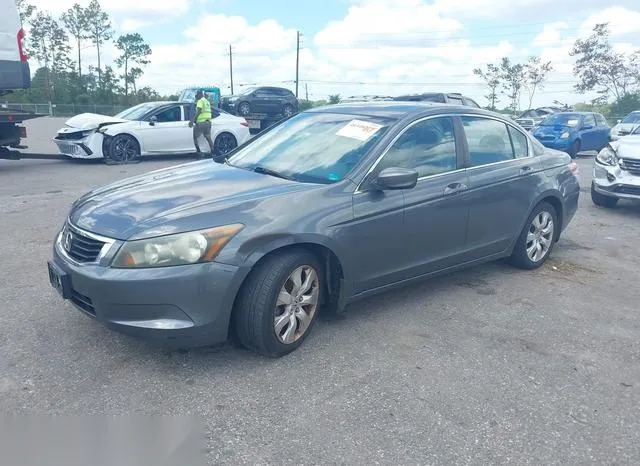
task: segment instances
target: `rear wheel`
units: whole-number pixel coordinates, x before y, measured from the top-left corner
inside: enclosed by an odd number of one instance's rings
[[[141,154],[140,147],[137,141],[133,136],[126,134],[121,134],[114,137],[106,147],[107,150],[104,156],[106,164],[117,164],[136,163],[140,162],[140,158]]]
[[[236,335],[242,345],[265,356],[278,357],[288,354],[300,346],[309,333],[317,317],[322,287],[322,268],[314,256],[303,250],[292,250],[269,257],[252,271],[240,292],[234,310],[233,322]]]
[[[293,107],[290,105],[288,104],[283,107],[283,113],[285,117],[290,117],[292,114],[293,116]]]
[[[512,254],[508,261],[516,267],[524,269],[535,269],[543,265],[551,254],[555,241],[556,228],[560,228],[557,219],[557,213],[554,207],[550,204],[546,202],[542,202],[536,207],[527,220],[526,224],[517,241]]]
[[[607,208],[613,208],[617,205],[618,199],[616,198],[604,195],[596,191],[594,184],[592,181],[591,188],[591,196],[592,200],[595,205]]]
[[[217,158],[224,158],[224,156],[233,150],[238,146],[237,141],[234,135],[227,132],[223,132],[217,136],[214,142],[214,153]]]

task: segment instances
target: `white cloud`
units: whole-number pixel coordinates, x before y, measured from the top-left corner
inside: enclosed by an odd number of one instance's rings
[[[547,47],[552,45],[560,41],[561,37],[562,31],[567,29],[570,26],[564,21],[558,21],[560,22],[555,22],[544,25],[542,31],[535,37],[533,41],[533,45],[538,46]]]
[[[610,23],[609,28],[612,37],[617,37],[633,33],[640,33],[640,10],[632,10],[618,6],[615,6],[604,10],[588,17],[582,24],[579,31],[579,35],[583,37],[590,35],[594,26],[599,23]]]

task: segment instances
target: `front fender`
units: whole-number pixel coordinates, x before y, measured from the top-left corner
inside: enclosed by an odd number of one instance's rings
[[[125,125],[114,125],[110,125],[100,131],[104,136],[106,141],[114,137],[119,135],[124,134],[128,135],[136,139],[141,151],[141,155],[145,155],[145,146],[141,137],[134,131],[129,127]]]

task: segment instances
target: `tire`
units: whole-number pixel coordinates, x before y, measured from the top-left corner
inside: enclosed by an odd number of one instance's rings
[[[228,132],[221,132],[216,138],[214,142],[214,153],[216,159],[224,159],[224,157],[238,146],[237,140],[234,135]]]
[[[277,253],[261,262],[249,275],[240,291],[234,307],[233,322],[234,333],[240,344],[246,348],[268,357],[281,357],[297,349],[307,337],[317,319],[321,301],[324,277],[321,266],[315,256],[303,250],[292,250],[282,253]],[[304,295],[312,304],[304,307],[284,304],[292,295],[294,302],[300,302],[295,293],[293,276],[298,270],[313,271],[310,277],[312,286]],[[298,332],[302,314],[306,316],[304,320],[306,327],[302,333]],[[302,273],[300,281],[304,284],[308,275]],[[292,322],[296,324],[293,329]]]
[[[557,228],[559,228],[557,212],[553,206],[545,201],[536,206],[528,218],[522,231],[517,240],[512,254],[509,259],[509,263],[515,267],[527,270],[532,270],[541,267],[548,259],[553,249],[555,242]],[[537,257],[531,257],[529,248],[538,243],[544,250],[542,255]],[[551,229],[544,228],[550,218],[551,224]],[[535,222],[540,222],[543,228],[538,228]]]
[[[288,104],[285,104],[283,108],[283,115],[286,117],[290,117],[292,114],[293,116],[294,111],[292,106]]]
[[[618,200],[617,198],[604,195],[596,191],[593,181],[591,187],[591,198],[593,203],[598,206],[608,208],[614,208],[617,204]]]
[[[569,151],[569,154],[573,160],[574,159],[577,158],[581,148],[581,144],[579,140],[576,140],[572,145]]]
[[[247,102],[243,102],[238,105],[238,113],[243,116],[248,116],[251,112],[250,104]]]
[[[133,163],[140,163],[141,153],[139,143],[134,137],[128,134],[119,134],[121,135],[114,136],[110,142],[104,147],[108,150],[104,154],[105,163],[109,165]]]

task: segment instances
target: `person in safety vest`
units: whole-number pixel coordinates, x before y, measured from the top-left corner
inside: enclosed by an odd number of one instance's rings
[[[198,90],[195,96],[196,102],[196,109],[195,114],[188,125],[193,128],[193,138],[197,154],[200,159],[203,155],[198,144],[198,139],[200,135],[204,136],[209,146],[212,158],[214,155],[214,145],[211,136],[212,122],[211,124],[212,116],[211,104],[205,96],[202,90]]]

